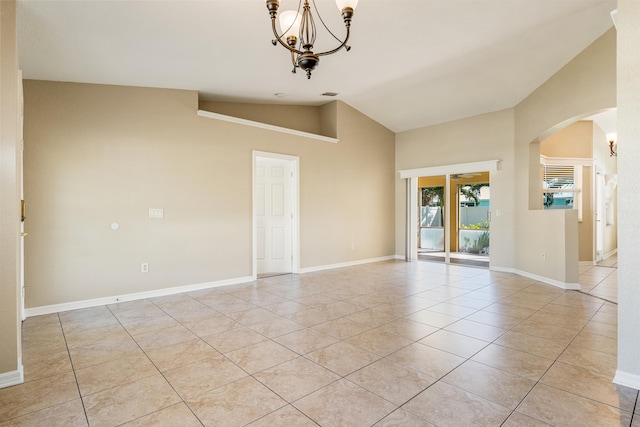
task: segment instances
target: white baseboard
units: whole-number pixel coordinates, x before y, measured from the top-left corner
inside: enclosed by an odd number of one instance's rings
[[[225,286],[246,283],[256,280],[251,276],[232,279],[189,285],[121,295],[51,305],[28,308],[25,309],[25,316],[29,317],[98,306],[142,299],[172,295],[180,293]],[[306,273],[339,268],[395,259],[395,255],[383,257],[321,266],[300,269],[299,273]]]
[[[212,282],[168,288],[129,294],[92,299],[30,308],[25,308],[25,316],[30,317],[40,315],[60,312],[104,305],[149,298],[173,295],[181,293],[237,284],[245,283],[253,281],[253,277],[249,276]]]
[[[636,374],[632,374],[624,371],[617,370],[613,380],[613,383],[624,386],[632,388],[640,391],[640,375]]]
[[[617,248],[612,251],[608,253],[603,255],[603,260],[605,260],[614,255],[617,254]]]
[[[306,273],[322,271],[327,270],[347,267],[360,265],[365,264],[397,259],[397,255],[392,255],[388,256],[361,260],[352,261],[341,263],[326,265],[304,268],[300,268],[300,273]]]
[[[180,293],[251,282],[256,279],[251,276],[243,277],[212,282],[168,288],[142,292],[65,303],[29,308],[25,308],[25,317],[29,317],[98,306],[142,299],[172,295]],[[301,268],[299,272],[301,274],[360,265],[391,260],[404,260],[404,255],[392,255],[382,257],[366,259],[313,267]],[[495,271],[513,273],[564,289],[571,290],[578,290],[582,287],[577,283],[565,283],[512,268],[491,265],[490,270]]]
[[[18,368],[17,370],[4,373],[0,374],[0,388],[3,388],[24,383],[24,371],[21,359],[18,359]]]
[[[490,265],[489,269],[492,271],[502,272],[507,273],[518,274],[516,269],[509,267],[503,267],[494,265]]]
[[[554,286],[567,290],[580,290],[581,288],[579,283],[562,282],[556,280],[517,269],[513,268],[496,266],[491,266],[490,270],[494,271],[512,273]]]

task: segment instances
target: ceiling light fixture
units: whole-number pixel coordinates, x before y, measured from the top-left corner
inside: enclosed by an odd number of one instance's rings
[[[606,135],[610,150],[610,157],[617,156],[617,133],[613,132],[611,133],[607,133]]]
[[[330,55],[344,48],[349,52],[350,46],[346,44],[349,38],[351,21],[358,0],[335,0],[341,13],[346,30],[346,35],[342,41],[329,30],[319,13],[314,0],[312,1],[317,17],[325,28],[339,43],[337,47],[326,52],[314,53],[313,49],[316,39],[316,27],[310,5],[308,0],[299,1],[297,11],[291,10],[284,11],[279,14],[279,23],[282,34],[278,33],[276,26],[276,19],[278,15],[279,0],[266,0],[266,5],[271,18],[273,31],[276,38],[272,42],[274,46],[279,43],[291,52],[291,58],[293,66],[292,72],[296,74],[296,69],[300,68],[306,72],[307,78],[311,79],[311,73],[318,65],[320,56]]]

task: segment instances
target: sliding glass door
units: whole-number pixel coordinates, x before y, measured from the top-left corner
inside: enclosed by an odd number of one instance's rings
[[[424,177],[418,177],[418,234],[417,238],[419,259],[483,266],[489,266],[490,246],[490,195],[489,172],[471,172],[466,173]]]

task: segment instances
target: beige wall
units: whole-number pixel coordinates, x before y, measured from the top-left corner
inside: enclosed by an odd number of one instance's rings
[[[396,171],[402,170],[494,160],[500,160],[500,170],[490,174],[492,220],[491,225],[491,266],[497,268],[512,268],[514,263],[514,215],[512,202],[515,190],[512,177],[514,172],[513,153],[513,109],[475,116],[451,122],[400,133],[396,137]],[[396,254],[404,255],[405,242],[406,200],[405,182],[396,174]],[[500,215],[495,214],[499,209]]]
[[[247,277],[252,275],[252,150],[268,151],[300,157],[301,268],[309,268],[394,255],[394,181],[394,134],[343,103],[321,108],[321,115],[330,116],[341,142],[334,144],[197,116],[197,92],[84,84],[25,81],[25,196],[30,212],[27,224],[30,239],[26,248],[27,308]],[[165,219],[148,219],[148,208],[163,208]],[[149,273],[141,274],[140,263],[149,263]],[[121,226],[116,232],[109,227],[114,222]]]
[[[592,121],[578,121],[564,128],[553,134],[540,143],[540,154],[549,157],[593,159],[593,131],[594,125]],[[582,219],[578,224],[578,234],[579,262],[593,262],[595,253],[594,229],[595,221],[594,211],[595,207],[593,189],[594,170],[592,166],[582,166]]]
[[[542,85],[515,108],[515,183],[517,188],[530,190],[515,192],[516,218],[516,269],[537,276],[548,278],[559,283],[578,283],[578,238],[577,215],[575,211],[541,211],[541,199],[535,189],[539,187],[539,142],[555,132],[576,121],[600,111],[616,107],[616,33],[612,28]],[[564,236],[566,242],[562,243],[557,236]],[[546,254],[545,261],[541,256],[542,252]]]
[[[20,349],[19,276],[20,255],[19,236],[20,231],[19,190],[20,183],[19,146],[18,63],[17,59],[15,11],[17,6],[14,1],[0,1],[0,50],[1,54],[0,65],[0,344],[0,386],[10,385],[21,381]]]
[[[593,156],[593,122],[584,120],[573,123],[553,134],[541,142],[540,147],[540,154],[549,157],[580,158],[591,159]]]
[[[321,107],[311,106],[278,105],[270,104],[251,104],[220,102],[215,102],[199,101],[199,109],[226,115],[297,130],[331,137],[335,137],[335,131],[328,134],[323,133],[324,129],[322,125],[323,116],[321,114]]]

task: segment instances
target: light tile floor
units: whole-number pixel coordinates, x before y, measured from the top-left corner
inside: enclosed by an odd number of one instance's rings
[[[617,303],[618,299],[617,280],[617,254],[615,254],[593,266],[580,266],[579,273],[579,282],[583,292],[593,295],[611,302]]]
[[[28,318],[23,325],[25,384],[0,390],[0,426],[304,426],[640,426],[638,391],[612,384],[616,363],[616,304],[575,291],[566,291],[519,276],[476,268],[434,263],[393,261],[301,275],[278,276],[240,285]]]

